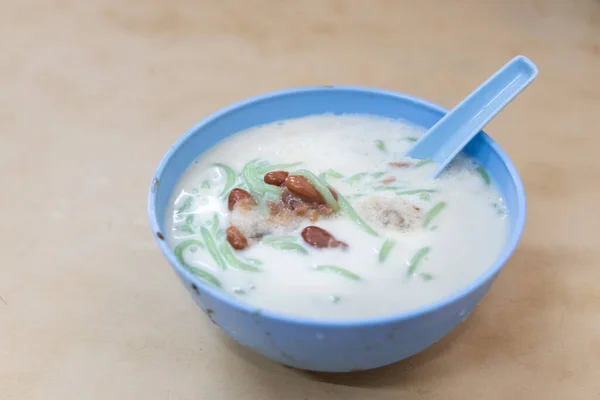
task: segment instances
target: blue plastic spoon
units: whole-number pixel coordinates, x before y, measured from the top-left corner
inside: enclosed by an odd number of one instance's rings
[[[437,168],[431,177],[435,179],[451,161],[470,141],[476,134],[535,79],[538,74],[538,70],[534,63],[524,56],[517,56],[505,65],[441,119],[422,137],[415,144],[406,154],[407,157],[418,159],[429,159],[437,163]]]

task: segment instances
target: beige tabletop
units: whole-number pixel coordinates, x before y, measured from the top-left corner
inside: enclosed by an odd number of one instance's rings
[[[6,0],[0,4],[0,222],[0,400],[141,399],[149,400],[234,399],[255,400],[400,399],[599,399],[600,393],[600,246],[598,242],[600,186],[600,2],[596,0],[436,0],[356,0],[236,1]],[[263,92],[300,85],[351,84],[379,87],[413,94],[450,107],[516,54],[524,54],[538,64],[541,73],[535,83],[486,128],[512,157],[524,180],[529,200],[527,228],[520,246],[474,314],[446,339],[408,360],[375,371],[337,375],[307,373],[279,366],[233,343],[197,309],[158,250],[147,224],[146,192],[155,167],[172,142],[198,120],[228,104]]]

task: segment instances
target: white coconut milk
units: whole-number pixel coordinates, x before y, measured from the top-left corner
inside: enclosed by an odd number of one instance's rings
[[[448,172],[435,182],[428,178],[435,166],[409,160],[409,166],[388,164],[403,161],[403,155],[424,131],[420,128],[397,121],[368,116],[352,115],[344,116],[320,115],[266,125],[236,134],[203,154],[189,167],[176,186],[167,212],[165,238],[188,268],[210,284],[216,285],[239,300],[259,309],[318,319],[358,319],[397,313],[418,308],[446,297],[472,282],[491,266],[505,245],[508,228],[503,202],[496,188],[487,181],[487,174],[466,158],[455,161]],[[227,165],[238,175],[251,160],[260,160],[273,164],[302,163],[287,170],[302,169],[312,171],[343,196],[376,235],[361,226],[346,212],[313,222],[302,220],[294,225],[276,229],[264,239],[253,240],[247,249],[237,251],[227,247],[224,231],[232,222],[226,196],[219,196],[227,184],[226,170],[215,163]],[[305,244],[300,233],[307,224],[321,227],[348,245],[347,249],[336,248],[316,249]],[[380,210],[391,207],[401,210],[403,227],[399,228],[387,213],[384,221]],[[285,236],[290,246],[277,246],[279,236]],[[229,258],[220,252],[228,248]],[[244,182],[238,176],[236,187]],[[251,267],[240,269],[239,264]]]

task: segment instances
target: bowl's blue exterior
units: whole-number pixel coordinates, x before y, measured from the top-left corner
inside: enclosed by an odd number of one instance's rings
[[[402,94],[369,88],[329,86],[285,90],[256,97],[233,105],[207,118],[192,128],[172,146],[159,165],[150,188],[148,209],[152,229],[162,251],[196,302],[215,324],[237,341],[271,359],[290,366],[308,370],[334,372],[371,369],[396,362],[423,350],[443,337],[468,316],[490,287],[497,274],[513,252],[521,236],[525,224],[526,202],[522,182],[511,161],[495,142],[482,132],[464,150],[488,170],[493,181],[499,188],[509,209],[510,233],[505,249],[494,264],[480,277],[468,287],[439,302],[411,312],[372,319],[351,321],[327,321],[293,317],[256,309],[238,302],[226,293],[202,283],[181,267],[161,235],[163,231],[165,212],[173,188],[180,176],[197,156],[226,137],[246,128],[279,120],[324,113],[346,114],[351,113],[368,114],[401,119],[429,128],[448,111],[426,101]]]

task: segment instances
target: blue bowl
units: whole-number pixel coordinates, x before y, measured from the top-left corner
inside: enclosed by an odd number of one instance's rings
[[[280,120],[325,113],[346,114],[367,114],[405,120],[429,129],[448,111],[438,105],[406,95],[383,90],[355,87],[326,86],[284,90],[255,97],[228,107],[208,117],[193,127],[171,147],[158,166],[150,188],[148,209],[151,226],[161,250],[194,300],[213,322],[236,341],[277,362],[300,369],[329,372],[340,372],[371,369],[397,362],[421,351],[441,339],[469,315],[490,287],[496,276],[512,254],[522,234],[525,222],[526,200],[521,180],[512,162],[498,145],[483,132],[479,133],[464,151],[485,167],[504,198],[509,211],[510,233],[505,248],[496,261],[475,281],[448,297],[422,308],[383,317],[350,321],[333,321],[294,317],[268,311],[261,311],[238,301],[227,293],[200,282],[181,266],[163,238],[165,212],[174,186],[189,165],[202,153],[225,138],[247,128]]]

